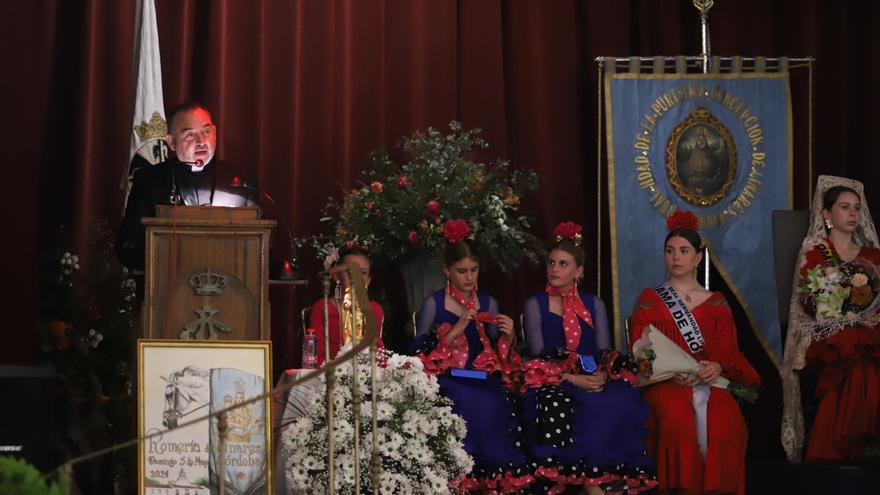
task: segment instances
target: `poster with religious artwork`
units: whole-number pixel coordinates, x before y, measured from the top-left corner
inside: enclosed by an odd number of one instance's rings
[[[144,438],[139,447],[139,495],[183,494],[194,495],[217,495],[222,480],[225,493],[233,495],[272,494],[272,467],[270,434],[271,410],[269,397],[250,403],[253,398],[263,396],[270,390],[267,378],[271,369],[271,342],[138,340],[138,372],[139,435]],[[226,438],[221,442],[219,421],[215,414],[225,410]]]

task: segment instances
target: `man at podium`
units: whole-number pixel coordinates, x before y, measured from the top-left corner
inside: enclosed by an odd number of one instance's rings
[[[155,205],[177,205],[252,206],[259,204],[259,196],[254,188],[237,187],[241,182],[235,179],[246,176],[213,159],[217,141],[216,128],[209,110],[197,102],[184,102],[171,110],[165,139],[175,156],[161,163],[140,168],[135,173],[123,220],[116,241],[117,256],[124,265],[135,270],[144,270],[145,230],[140,218],[155,216]]]

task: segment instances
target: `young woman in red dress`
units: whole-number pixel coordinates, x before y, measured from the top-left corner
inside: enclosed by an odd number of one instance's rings
[[[643,390],[650,409],[648,451],[656,462],[660,492],[699,494],[706,493],[745,493],[745,458],[748,433],[743,417],[734,398],[727,390],[709,386],[722,374],[732,381],[751,386],[759,385],[759,376],[737,347],[737,330],[730,309],[722,293],[706,291],[696,280],[695,271],[702,258],[702,241],[697,231],[698,219],[690,212],[676,212],[668,221],[670,231],[665,240],[664,253],[669,279],[655,289],[645,289],[641,295],[631,318],[630,344],[639,339],[647,326],[652,325],[688,352],[704,367],[695,375],[677,375],[674,379],[647,386]],[[698,336],[696,340],[702,345],[688,344],[682,332],[685,327]],[[691,326],[683,325],[680,315],[690,312],[696,324]],[[671,301],[677,301],[680,318],[674,318],[670,308]]]
[[[344,271],[338,270],[334,276],[340,289],[329,299],[328,312],[330,351],[330,359],[335,358],[341,346],[351,342],[353,333],[360,341],[363,333],[363,316],[356,307],[357,315],[352,319],[351,310],[349,280]],[[371,263],[367,249],[356,245],[340,249],[338,254],[339,260],[335,266],[341,267],[349,262],[353,262],[361,268],[366,284],[369,285]],[[315,329],[318,367],[323,364],[325,355],[323,299],[319,299],[312,305],[309,316],[310,322],[310,327]],[[379,325],[380,333],[379,347],[382,347],[381,336],[381,331],[384,318],[383,308],[376,301],[370,301],[371,307]]]
[[[797,370],[808,368],[818,375],[814,395],[820,402],[811,430],[805,460],[846,461],[862,459],[864,447],[878,442],[878,421],[880,417],[880,333],[878,325],[878,300],[874,297],[880,285],[880,256],[876,231],[865,202],[862,184],[853,180],[830,176],[820,176],[813,204],[811,227],[802,245],[795,281],[782,371],[784,392],[783,443],[792,461],[798,458],[805,439]],[[825,273],[862,273],[843,277],[850,291],[837,316],[824,308],[818,308],[813,296],[797,289],[804,286],[808,271],[819,268]]]

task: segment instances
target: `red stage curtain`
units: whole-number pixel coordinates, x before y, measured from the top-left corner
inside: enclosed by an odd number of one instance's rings
[[[351,185],[365,165],[367,152],[379,146],[393,147],[401,137],[426,126],[444,127],[454,117],[469,127],[481,127],[491,146],[487,158],[502,157],[541,173],[541,192],[525,202],[536,213],[535,234],[546,237],[556,222],[569,219],[584,223],[589,257],[596,257],[596,194],[608,195],[605,180],[596,178],[596,56],[697,54],[700,50],[698,15],[689,1],[373,0],[156,0],[167,108],[184,99],[197,99],[213,110],[219,133],[219,156],[228,161],[248,164],[261,187],[276,199],[297,235],[319,231],[320,207],[343,186]],[[6,106],[6,208],[2,214],[2,255],[6,268],[5,340],[0,363],[32,363],[39,358],[35,327],[38,257],[60,223],[82,232],[93,215],[119,223],[124,196],[119,186],[128,151],[133,0],[3,2],[0,8],[0,35],[6,56],[0,86]],[[876,36],[878,4],[746,0],[718,3],[710,13],[714,54],[815,56],[814,173],[838,173],[865,181],[871,207],[880,208],[880,168],[874,166],[870,147],[880,131],[877,88],[880,38]],[[317,294],[317,283],[295,294],[273,287],[272,308],[276,369],[297,364],[299,309]],[[541,268],[522,269],[512,285],[496,274],[486,274],[480,284],[499,298],[502,310],[516,316],[526,295],[544,287]],[[796,205],[807,204],[806,72],[794,77]],[[398,275],[387,269],[376,281],[392,304],[402,309]],[[762,376],[776,375],[748,331],[739,332],[756,361],[764,360]],[[610,301],[607,237],[602,246],[603,296]],[[595,285],[595,264],[587,266],[588,287]],[[390,345],[403,345],[403,336],[388,335]],[[276,250],[284,250],[284,234],[276,235]],[[309,261],[304,267],[313,273],[318,264]]]

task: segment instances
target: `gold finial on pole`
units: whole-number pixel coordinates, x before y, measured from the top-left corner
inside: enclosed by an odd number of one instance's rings
[[[709,10],[714,5],[714,0],[693,0],[693,5],[700,11],[702,15],[707,15]]]

